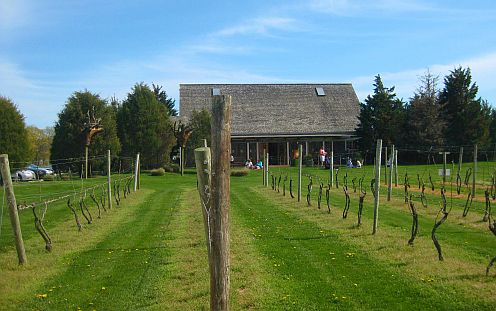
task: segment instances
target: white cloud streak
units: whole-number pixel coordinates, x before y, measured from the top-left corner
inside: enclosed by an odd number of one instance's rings
[[[341,16],[350,16],[362,14],[370,14],[376,12],[386,13],[391,12],[410,12],[431,10],[432,8],[429,4],[421,2],[417,0],[376,0],[372,1],[368,0],[314,0],[309,3],[310,9],[317,12],[331,14]]]
[[[261,17],[257,18],[251,19],[241,24],[230,27],[225,28],[218,31],[212,34],[213,37],[222,37],[240,35],[266,35],[270,33],[270,31],[277,30],[289,31],[290,30],[297,30],[296,20],[291,18],[277,17]]]

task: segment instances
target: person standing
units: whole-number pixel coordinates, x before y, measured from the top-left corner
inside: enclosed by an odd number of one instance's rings
[[[321,166],[324,166],[325,162],[325,160],[327,153],[324,148],[323,146],[322,146],[319,151],[319,161]]]

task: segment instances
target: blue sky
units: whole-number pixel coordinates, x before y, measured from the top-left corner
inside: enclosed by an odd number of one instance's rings
[[[0,0],[0,94],[13,100],[25,116],[27,124],[42,127],[53,125],[67,98],[75,91],[87,89],[106,98],[114,96],[122,100],[136,82],[162,84],[169,95],[178,101],[179,83],[296,83],[301,82],[352,83],[361,101],[372,92],[373,77],[380,73],[386,86],[395,86],[398,96],[407,100],[418,85],[418,79],[427,69],[440,77],[440,88],[444,76],[456,66],[471,67],[474,81],[479,85],[479,95],[496,106],[496,1],[386,0],[227,1],[98,1],[82,0],[74,1]]]

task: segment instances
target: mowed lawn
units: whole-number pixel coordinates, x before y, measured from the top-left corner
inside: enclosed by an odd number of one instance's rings
[[[443,249],[445,261],[439,262],[430,235],[440,204],[437,175],[435,191],[426,190],[429,206],[424,209],[417,199],[419,215],[419,233],[413,246],[406,245],[410,236],[411,216],[401,186],[394,189],[392,200],[387,203],[385,187],[381,187],[381,204],[378,233],[372,237],[373,200],[369,188],[372,169],[339,171],[340,184],[347,171],[351,200],[349,215],[343,220],[344,195],[342,189],[332,188],[330,214],[323,198],[321,209],[317,209],[318,180],[326,181],[329,172],[313,168],[304,170],[314,181],[310,207],[306,201],[308,178],[304,176],[302,202],[289,196],[289,178],[293,178],[293,192],[296,196],[296,169],[272,168],[275,177],[288,175],[284,197],[282,180],[278,191],[262,185],[261,171],[250,171],[248,176],[231,178],[231,308],[265,310],[401,310],[494,310],[496,305],[496,266],[487,277],[484,271],[490,259],[496,255],[496,238],[481,220],[484,208],[483,190],[479,190],[468,217],[461,217],[465,196],[447,196],[454,207],[447,221],[439,229],[437,235]],[[95,206],[90,203],[89,207],[95,219],[91,225],[83,222],[83,230],[78,232],[73,216],[64,203],[50,205],[44,221],[53,241],[53,250],[48,254],[44,249],[44,242],[35,230],[31,210],[21,211],[21,221],[29,264],[23,267],[18,266],[7,210],[4,206],[0,243],[0,310],[201,310],[209,308],[209,280],[203,223],[196,186],[196,176],[190,170],[182,177],[172,173],[157,178],[143,174],[140,190],[121,201],[121,205],[105,212],[98,220]],[[350,180],[364,176],[367,190],[361,227],[357,227],[358,193],[353,192]],[[39,193],[40,186],[33,184],[22,184],[21,194]],[[416,187],[416,170],[425,174],[426,168],[408,168],[413,192]],[[490,166],[480,184],[489,179]],[[46,183],[43,193],[51,191]],[[64,185],[60,181],[53,190]]]

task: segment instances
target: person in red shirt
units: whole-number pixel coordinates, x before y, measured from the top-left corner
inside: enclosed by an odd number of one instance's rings
[[[319,161],[321,166],[324,166],[325,162],[325,158],[327,154],[327,152],[325,150],[323,146],[322,146],[319,151]]]

